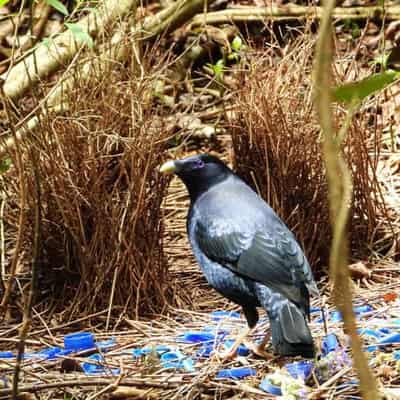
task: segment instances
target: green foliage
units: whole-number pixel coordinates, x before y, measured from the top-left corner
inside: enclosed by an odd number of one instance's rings
[[[232,52],[228,55],[228,59],[231,60],[235,61],[239,61],[240,56],[240,52],[244,50],[246,47],[243,43],[243,42],[240,36],[235,36],[231,44],[231,48]]]
[[[47,4],[66,16],[70,15],[67,9],[61,1],[57,0],[45,0]]]
[[[375,57],[370,63],[370,65],[380,66],[383,70],[385,70],[387,69],[388,61],[390,54],[391,53],[385,52],[387,53],[380,54]]]
[[[2,7],[6,5],[9,1],[10,0],[0,0],[0,7]]]
[[[222,81],[225,67],[225,62],[223,59],[219,59],[215,64],[212,64],[208,63],[207,66],[212,69],[214,75],[217,80]]]
[[[333,89],[333,95],[335,100],[348,104],[354,104],[362,101],[362,100],[376,92],[381,90],[396,80],[400,79],[400,72],[391,70],[388,70],[383,72],[371,75],[371,76],[356,82],[347,83],[339,86]]]
[[[90,48],[93,48],[94,45],[92,37],[85,31],[82,28],[79,24],[73,23],[65,23],[66,27],[71,31],[76,40],[85,44]]]
[[[0,161],[0,173],[2,173],[7,172],[11,165],[11,163],[12,163],[10,158],[6,158],[1,160]]]

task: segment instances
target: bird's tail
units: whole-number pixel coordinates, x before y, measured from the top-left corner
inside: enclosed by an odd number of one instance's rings
[[[274,304],[274,312],[272,316],[270,313],[270,323],[272,340],[272,344],[276,352],[281,355],[288,356],[292,356],[299,355],[308,358],[313,358],[315,353],[313,340],[305,317],[303,313],[296,305],[289,301],[285,300]]]

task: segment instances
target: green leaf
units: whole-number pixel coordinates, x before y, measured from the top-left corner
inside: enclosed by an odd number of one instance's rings
[[[11,160],[10,158],[7,158],[0,160],[0,173],[2,173],[7,172],[11,165]]]
[[[9,1],[10,0],[0,0],[0,7],[2,7],[6,5]]]
[[[47,4],[66,16],[70,15],[66,7],[58,0],[45,0]]]
[[[66,27],[70,30],[77,41],[84,43],[90,48],[93,48],[94,45],[92,37],[85,31],[83,30],[81,26],[75,23],[65,23]]]
[[[239,52],[241,49],[243,45],[243,41],[242,40],[239,36],[235,36],[235,37],[232,42],[231,46],[234,51]]]
[[[371,76],[357,82],[346,83],[335,88],[333,88],[333,95],[336,100],[340,102],[349,103],[359,102],[374,93],[385,88],[387,86],[396,80],[400,78],[400,73],[392,70],[388,70],[383,72],[371,75]]]

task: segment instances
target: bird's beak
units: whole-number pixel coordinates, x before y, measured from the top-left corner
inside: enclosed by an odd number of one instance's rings
[[[160,172],[164,174],[172,174],[176,172],[177,170],[177,166],[175,161],[170,160],[170,161],[165,162],[160,168]]]

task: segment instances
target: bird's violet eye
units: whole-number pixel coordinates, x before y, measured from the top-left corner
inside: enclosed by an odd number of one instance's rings
[[[204,167],[204,163],[203,160],[199,159],[200,160],[196,160],[194,167],[195,169],[199,169]]]

